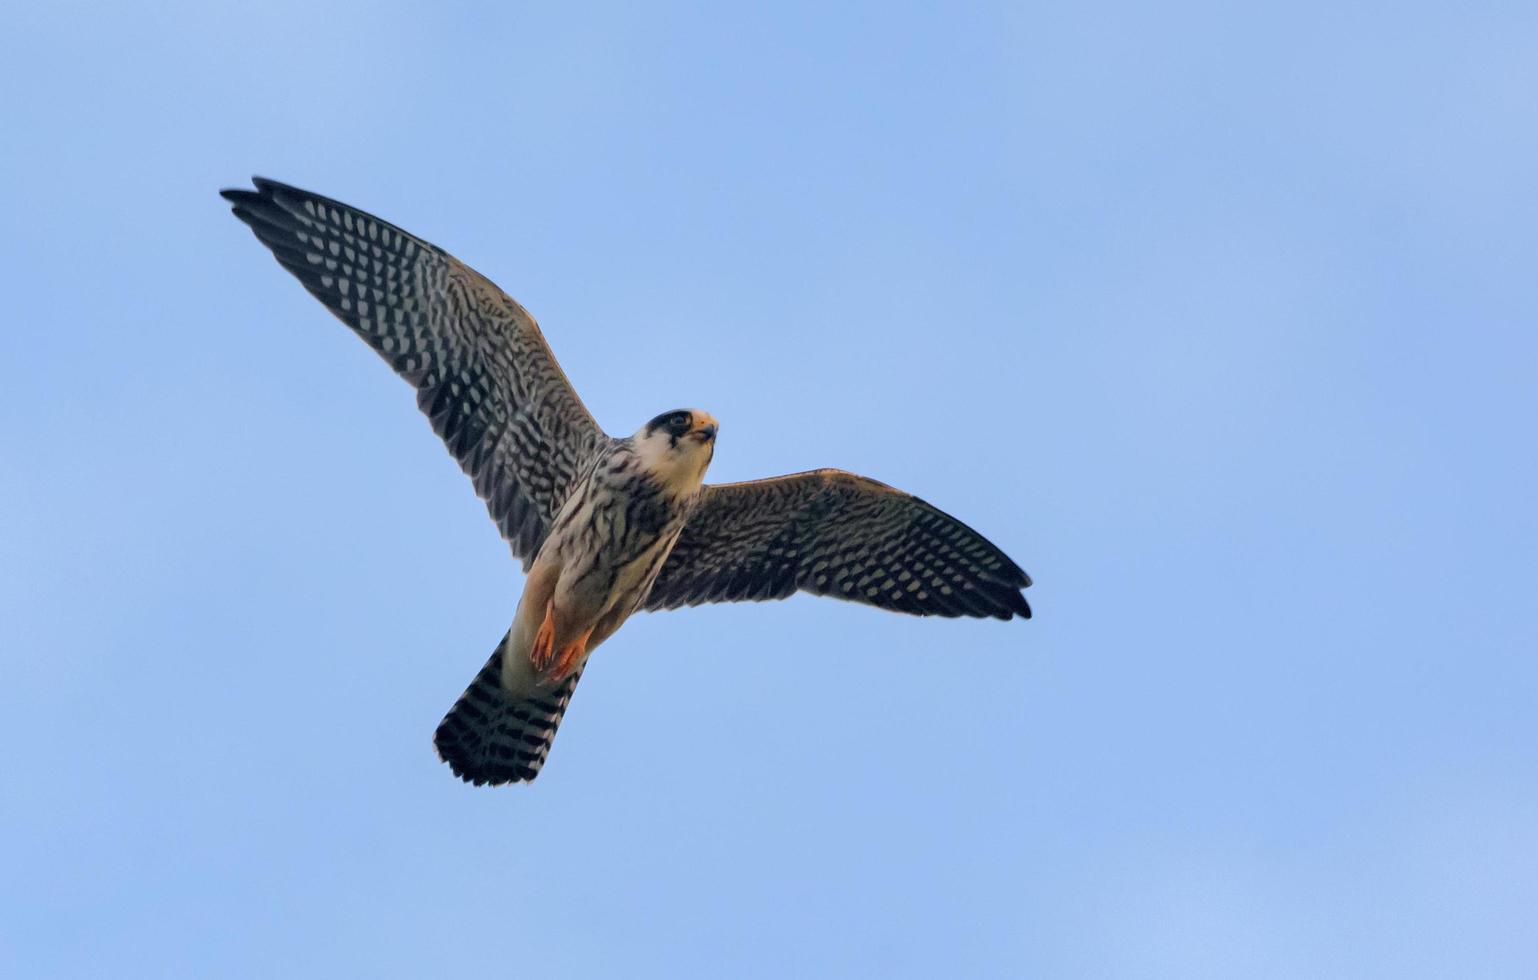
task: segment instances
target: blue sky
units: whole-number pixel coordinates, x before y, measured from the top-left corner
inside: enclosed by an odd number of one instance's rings
[[[0,412],[0,702],[0,973],[11,976],[637,976],[1514,977],[1538,974],[1530,920],[1538,901],[1538,458],[1532,450],[1538,406],[1538,13],[1531,4],[863,4],[163,5],[152,11],[40,3],[10,12],[0,46],[0,189],[8,332]],[[526,303],[599,422],[619,434],[677,404],[707,407],[724,426],[711,477],[721,482],[833,464],[909,489],[984,531],[1035,576],[1033,622],[930,622],[812,598],[637,617],[592,662],[539,782],[499,792],[462,786],[432,755],[430,734],[510,622],[522,576],[403,384],[283,273],[214,195],[258,172],[370,209],[455,252]]]

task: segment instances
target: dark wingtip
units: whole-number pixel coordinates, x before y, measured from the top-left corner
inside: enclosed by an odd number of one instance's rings
[[[289,191],[297,193],[297,189],[281,182],[257,175],[250,178],[256,190],[247,187],[231,188],[224,188],[219,191],[220,196],[231,202],[267,199],[271,199],[274,192]]]
[[[1017,616],[1023,619],[1032,619],[1032,611],[1028,602],[1022,593],[1018,591],[1014,591],[1010,593],[1010,609]]]
[[[251,180],[256,189],[255,191],[250,187],[230,187],[224,188],[219,191],[220,196],[229,201],[266,197],[267,186],[276,183],[255,175]]]

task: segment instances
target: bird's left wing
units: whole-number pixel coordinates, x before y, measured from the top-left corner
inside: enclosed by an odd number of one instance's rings
[[[223,190],[234,212],[288,271],[416,388],[418,404],[469,477],[514,553],[528,568],[556,513],[598,445],[606,438],[562,372],[532,316],[489,280],[438,247],[348,205],[271,180],[255,178],[255,190]]]
[[[641,608],[656,610],[712,602],[781,599],[801,590],[917,615],[1029,618],[1031,609],[1020,591],[1030,585],[1030,577],[993,544],[961,522],[913,496],[870,479],[837,470],[825,469],[764,480],[707,487]]]

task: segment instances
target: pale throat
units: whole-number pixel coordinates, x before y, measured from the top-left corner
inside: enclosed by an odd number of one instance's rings
[[[670,440],[666,435],[655,433],[649,438],[637,438],[634,450],[645,470],[665,491],[678,496],[688,496],[699,490],[711,459],[713,446],[709,443],[703,443],[691,436],[680,437],[676,447],[670,445]]]

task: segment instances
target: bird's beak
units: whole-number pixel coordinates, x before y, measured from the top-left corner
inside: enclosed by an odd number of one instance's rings
[[[708,423],[698,428],[696,431],[705,441],[711,441],[716,435],[718,426],[714,423]]]

